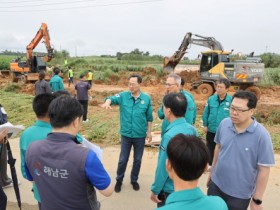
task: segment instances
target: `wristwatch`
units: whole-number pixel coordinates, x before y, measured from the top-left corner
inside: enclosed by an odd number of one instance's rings
[[[258,199],[255,199],[253,196],[252,198],[253,202],[257,205],[261,205],[262,204],[262,200]]]

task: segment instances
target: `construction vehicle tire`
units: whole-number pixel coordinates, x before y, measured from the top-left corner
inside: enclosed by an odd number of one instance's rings
[[[23,75],[21,77],[21,82],[22,84],[26,84],[27,82],[27,76]]]
[[[213,86],[207,83],[202,83],[204,84],[199,85],[197,89],[198,89],[198,93],[204,96],[210,97],[209,96],[213,95],[214,91],[213,87],[211,87]]]
[[[18,78],[16,77],[15,73],[12,72],[11,74],[12,82],[18,82]]]
[[[246,88],[246,92],[247,91],[253,92],[256,96],[258,100],[260,99],[261,95],[261,91],[258,87],[254,86],[249,86],[251,87]]]

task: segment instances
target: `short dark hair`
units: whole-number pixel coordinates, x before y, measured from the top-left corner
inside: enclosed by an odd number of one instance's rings
[[[72,96],[71,95],[67,90],[59,90],[55,92],[53,92],[53,94],[56,98],[57,97],[64,95]]]
[[[182,77],[181,79],[181,86],[184,86],[185,82],[185,81]]]
[[[170,108],[172,113],[177,117],[181,117],[185,116],[185,115],[187,108],[187,101],[185,95],[184,95],[181,93],[170,93],[166,95],[165,94],[163,101],[163,103],[166,108]]]
[[[53,94],[49,93],[44,93],[36,96],[33,100],[32,106],[35,113],[37,117],[38,118],[45,117],[48,113],[48,109],[50,104],[55,98],[55,96]]]
[[[247,107],[250,109],[256,108],[257,104],[257,99],[256,95],[252,92],[248,91],[239,91],[237,92],[233,95],[232,100],[235,98],[246,99],[248,100]]]
[[[58,75],[60,73],[60,69],[57,67],[55,67],[54,70],[53,70],[55,75]]]
[[[197,180],[204,172],[209,160],[210,154],[209,156],[209,151],[202,139],[194,135],[190,135],[178,134],[171,139],[167,147],[167,155],[172,167],[179,178],[188,181]]]
[[[39,80],[43,80],[45,77],[45,72],[44,71],[40,71],[39,74]]]
[[[78,100],[68,95],[62,95],[53,100],[49,107],[48,112],[50,120],[50,124],[55,128],[61,128],[70,125],[77,117],[81,117],[83,114],[83,110],[81,105]]]
[[[80,79],[84,78],[85,76],[86,75],[82,74],[80,75]]]
[[[143,83],[142,82],[142,77],[140,75],[136,74],[132,74],[129,78],[129,79],[133,78],[137,78],[138,85],[139,84]]]
[[[231,84],[229,80],[224,78],[221,79],[216,82],[218,84],[224,84],[227,90],[229,88]]]

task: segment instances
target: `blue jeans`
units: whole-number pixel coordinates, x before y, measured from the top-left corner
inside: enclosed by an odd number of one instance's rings
[[[143,138],[130,138],[125,136],[121,136],[121,150],[119,158],[117,173],[117,177],[116,180],[120,182],[124,181],[123,180],[127,165],[132,145],[134,149],[134,157],[133,166],[131,172],[131,182],[136,182],[138,179],[138,177],[141,165],[145,142],[145,137]]]

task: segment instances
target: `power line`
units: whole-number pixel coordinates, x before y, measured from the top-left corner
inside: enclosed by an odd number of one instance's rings
[[[1,2],[1,4],[7,4],[20,3],[33,2],[44,1],[46,0],[39,0],[31,1],[33,0],[29,0],[27,1],[15,1],[17,2],[14,1],[10,2],[12,1],[8,2]]]
[[[65,2],[49,3],[44,4],[28,5],[24,5],[8,6],[0,7],[0,9],[5,8],[10,8],[25,7],[36,7],[41,6],[52,5],[67,4],[80,3],[87,2],[98,1],[96,0],[81,0],[79,1],[75,1],[69,2],[71,1]]]
[[[117,6],[122,5],[139,4],[149,3],[161,1],[165,1],[163,0],[147,0],[145,1],[127,2],[119,3],[103,4],[88,6],[72,7],[62,8],[50,9],[32,10],[15,10],[11,11],[7,10],[0,10],[0,12],[10,13],[15,12],[36,12],[53,11],[67,10],[78,9],[88,8],[99,7]]]

